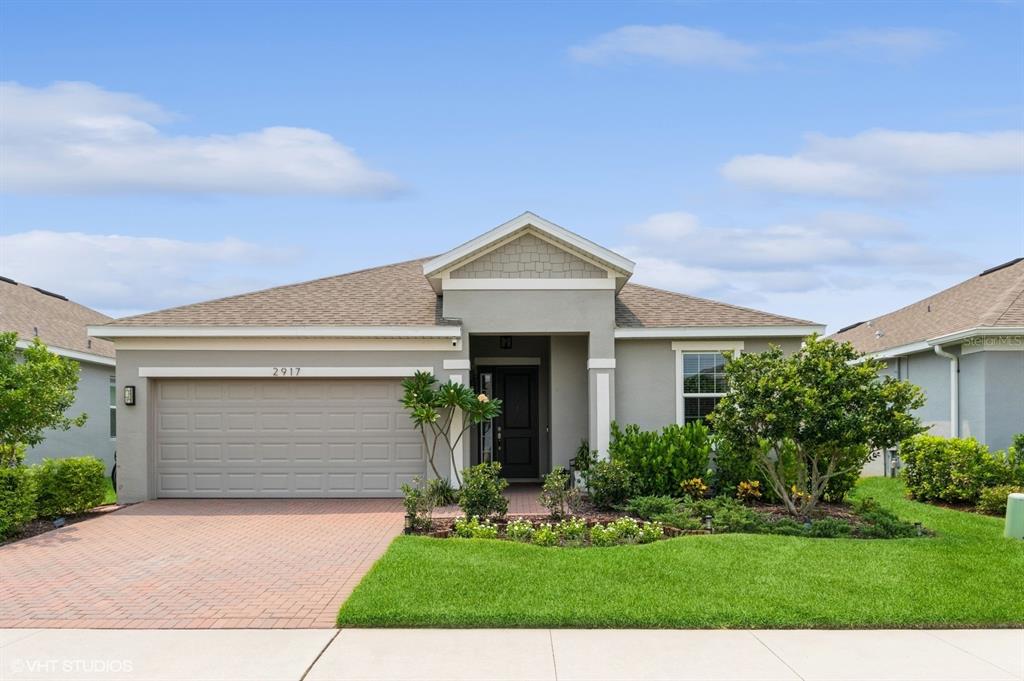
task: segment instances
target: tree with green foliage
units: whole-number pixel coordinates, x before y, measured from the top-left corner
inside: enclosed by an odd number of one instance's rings
[[[773,491],[794,517],[810,515],[833,479],[861,469],[876,450],[891,447],[925,429],[911,412],[925,403],[921,389],[907,382],[879,375],[885,363],[861,355],[851,345],[815,335],[808,338],[799,351],[786,357],[777,345],[764,352],[728,357],[726,367],[729,389],[710,417],[716,433],[732,446],[756,449],[758,467]]]
[[[17,334],[13,332],[0,333],[0,466],[17,466],[20,462],[19,452],[26,446],[34,446],[42,443],[46,429],[66,430],[84,425],[87,415],[83,413],[75,417],[65,416],[74,402],[79,379],[79,367],[76,362],[53,353],[37,338],[21,351],[17,347]]]
[[[459,472],[460,466],[455,457],[455,451],[464,436],[472,426],[501,415],[502,400],[491,399],[485,394],[476,394],[467,386],[449,381],[441,385],[431,372],[418,372],[401,383],[404,391],[401,402],[409,414],[411,420],[421,433],[427,456],[427,461],[436,477],[441,477],[436,465],[436,457],[439,445],[448,450],[457,484],[461,487]],[[454,428],[456,414],[462,414],[461,428]]]

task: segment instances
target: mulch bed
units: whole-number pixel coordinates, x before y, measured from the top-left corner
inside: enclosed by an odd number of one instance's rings
[[[54,527],[53,520],[45,519],[37,519],[28,523],[17,533],[0,542],[0,546],[9,544],[61,528]],[[124,507],[125,505],[111,504],[94,508],[84,513],[65,517],[64,527],[97,518]]]

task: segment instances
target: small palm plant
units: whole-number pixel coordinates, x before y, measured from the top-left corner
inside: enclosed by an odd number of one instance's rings
[[[464,436],[472,426],[501,415],[502,400],[491,399],[485,394],[477,394],[467,386],[449,381],[443,384],[430,372],[416,372],[413,376],[401,382],[404,392],[401,402],[408,412],[413,423],[421,433],[427,454],[427,461],[436,477],[441,477],[436,465],[436,457],[439,446],[448,450],[457,485],[461,487],[458,462],[455,457],[455,451]],[[455,427],[457,413],[462,415],[461,426]]]

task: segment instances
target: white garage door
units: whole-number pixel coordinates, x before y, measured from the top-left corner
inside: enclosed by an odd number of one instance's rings
[[[401,395],[400,382],[394,379],[238,379],[159,380],[156,385],[155,428],[157,494],[161,497],[363,497],[399,495],[401,484],[424,472],[422,441],[398,401]]]

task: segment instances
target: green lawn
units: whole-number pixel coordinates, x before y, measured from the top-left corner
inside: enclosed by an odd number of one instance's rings
[[[544,548],[495,540],[435,539],[405,536],[397,538],[343,606],[338,617],[339,626],[386,627],[469,627],[786,628],[1017,626],[1024,624],[1024,542],[1004,539],[1000,519],[934,507],[905,500],[900,482],[874,477],[861,481],[856,494],[871,495],[909,521],[922,521],[937,537],[894,540],[816,539],[763,535],[688,536],[649,544],[604,548]]]
[[[103,503],[103,505],[116,504],[117,502],[117,495],[111,479],[107,477],[106,482],[106,491]]]

